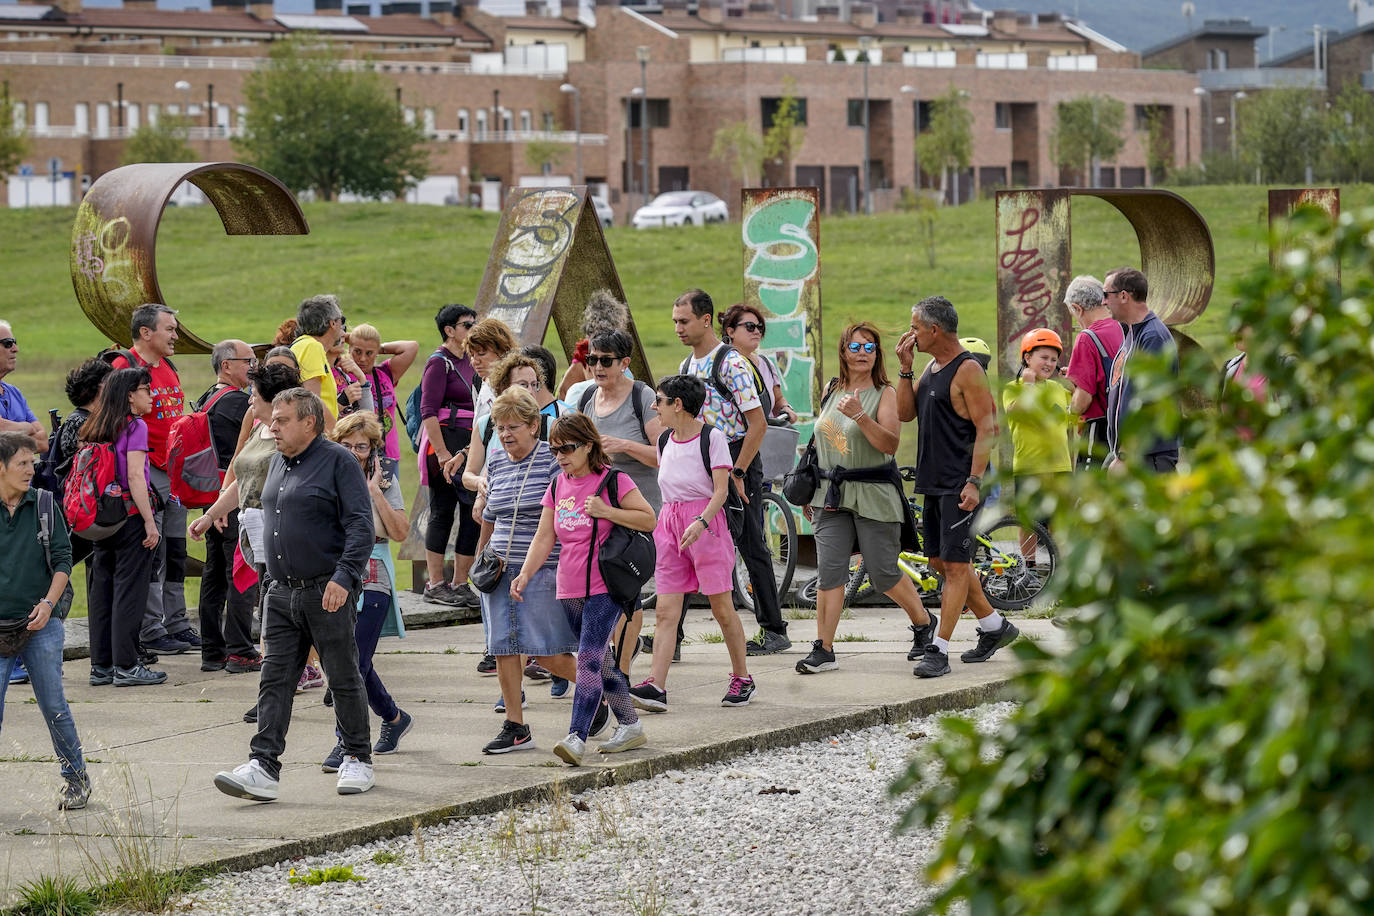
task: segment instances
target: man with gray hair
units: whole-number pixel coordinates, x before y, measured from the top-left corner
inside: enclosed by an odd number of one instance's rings
[[[251,637],[251,625],[256,589],[253,585],[241,593],[233,582],[233,558],[239,538],[238,512],[236,508],[226,517],[224,527],[212,526],[206,533],[206,550],[199,605],[202,645],[202,671],[228,670],[232,673],[258,671],[262,663]],[[257,360],[250,346],[242,340],[230,339],[216,344],[211,353],[211,365],[217,380],[193,405],[193,411],[206,414],[222,481],[233,457],[244,418],[249,408],[248,388],[250,371],[256,368]]]
[[[347,330],[346,320],[335,295],[323,294],[304,299],[298,307],[297,322],[298,337],[290,346],[297,357],[303,387],[321,398],[325,411],[323,433],[332,430],[339,414],[338,395],[328,351],[336,347],[342,342]]]
[[[1113,361],[1122,346],[1124,336],[1121,324],[1113,319],[1106,305],[1103,285],[1090,275],[1078,275],[1071,281],[1065,294],[1065,304],[1083,331],[1075,340],[1065,375],[1074,387],[1069,412],[1083,418],[1077,466],[1084,469],[1103,466],[1107,455],[1107,419],[1108,389]]]
[[[280,760],[291,715],[293,697],[312,645],[317,649],[332,689],[339,740],[347,754],[338,769],[337,793],[347,795],[368,791],[374,784],[367,702],[359,669],[355,633],[358,597],[375,540],[372,505],[362,467],[350,451],[322,436],[326,411],[320,399],[303,388],[292,388],[274,397],[270,428],[278,445],[262,489],[266,562],[271,579],[264,605],[263,633],[267,652],[260,680],[257,733],[250,743],[251,760],[230,771],[219,772],[213,782],[225,794],[256,801],[274,801],[279,795]]]

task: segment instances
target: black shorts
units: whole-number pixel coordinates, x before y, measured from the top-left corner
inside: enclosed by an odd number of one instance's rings
[[[957,494],[925,495],[923,514],[923,534],[926,557],[939,559],[947,562],[966,563],[971,561],[974,542],[973,519],[981,507],[981,502],[971,510],[965,511],[959,507],[961,496]]]

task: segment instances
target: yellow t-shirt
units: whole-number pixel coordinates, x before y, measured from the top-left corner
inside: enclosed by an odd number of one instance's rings
[[[320,378],[320,397],[329,413],[337,420],[339,411],[337,397],[337,389],[324,347],[316,338],[303,334],[292,343],[291,348],[296,355],[300,366],[300,375],[302,382],[316,378]]]
[[[1066,387],[1054,381],[1027,384],[1017,380],[1008,384],[1003,390],[1003,404],[1013,440],[1013,471],[1015,475],[1060,473],[1071,471],[1073,466],[1069,445],[1069,431],[1075,419],[1068,411],[1071,395]]]

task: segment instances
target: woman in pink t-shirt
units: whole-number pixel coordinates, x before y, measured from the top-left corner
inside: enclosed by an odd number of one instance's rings
[[[628,691],[628,679],[618,666],[616,656],[609,644],[610,631],[626,610],[613,599],[600,573],[597,553],[615,524],[646,532],[654,529],[654,512],[628,475],[613,468],[594,423],[584,414],[568,414],[558,419],[550,430],[549,444],[563,473],[551,482],[545,494],[539,527],[518,576],[510,583],[511,598],[520,602],[524,591],[557,542],[560,552],[555,591],[579,640],[574,701],[569,735],[553,748],[556,755],[575,766],[581,762],[596,710],[604,696],[619,725],[611,738],[600,746],[601,753],[619,752],[642,746],[646,740]],[[619,509],[597,494],[609,475],[613,475]]]
[[[732,460],[724,433],[696,419],[706,398],[705,381],[695,376],[677,375],[664,378],[659,386],[653,409],[669,432],[660,438],[659,481],[663,504],[655,535],[657,558],[655,576],[657,589],[656,632],[665,636],[654,640],[651,676],[630,690],[636,706],[650,711],[667,712],[666,680],[675,645],[673,640],[688,592],[705,594],[723,634],[733,668],[729,688],[720,705],[728,707],[747,706],[756,688],[747,668],[745,636],[732,602],[735,547],[723,512]],[[707,460],[703,460],[702,436],[707,436]]]

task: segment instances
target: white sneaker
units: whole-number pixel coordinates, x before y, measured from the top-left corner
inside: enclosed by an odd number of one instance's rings
[[[253,759],[229,771],[222,771],[215,776],[214,783],[219,790],[228,795],[255,801],[266,802],[277,800],[279,796],[279,780],[270,776],[257,759]]]
[[[598,749],[602,753],[615,753],[629,750],[643,746],[646,742],[642,721],[637,721],[628,725],[618,725],[611,738],[601,744]]]
[[[580,766],[585,752],[585,743],[576,733],[571,733],[554,746],[554,754],[564,761],[574,766]]]
[[[337,791],[339,795],[359,794],[372,788],[375,784],[372,764],[362,762],[355,756],[350,756],[345,757],[340,767],[337,784]]]

